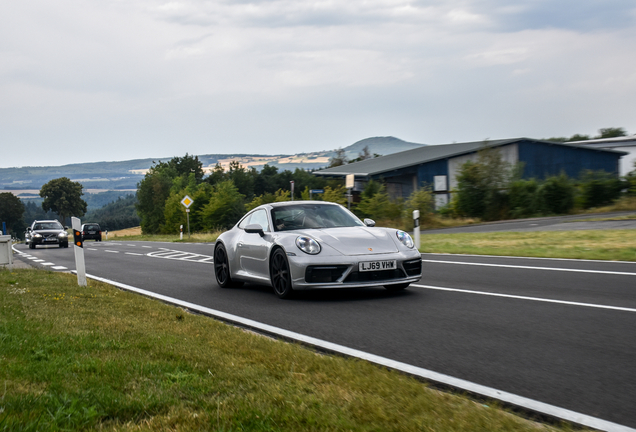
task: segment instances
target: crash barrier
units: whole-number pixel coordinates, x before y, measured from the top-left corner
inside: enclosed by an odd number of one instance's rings
[[[0,265],[8,265],[10,268],[13,264],[13,255],[11,245],[12,247],[12,237],[9,235],[0,235]]]

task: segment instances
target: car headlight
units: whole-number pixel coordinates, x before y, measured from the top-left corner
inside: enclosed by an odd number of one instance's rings
[[[320,253],[321,248],[318,242],[312,238],[305,236],[299,236],[296,240],[296,244],[299,249],[304,252],[308,254],[314,255]]]
[[[59,235],[57,236],[62,238],[67,236],[68,234],[66,232],[62,232],[58,234]]]
[[[42,236],[41,234],[37,234],[37,233],[33,235],[35,238],[41,238]]]
[[[413,248],[414,247],[414,243],[410,235],[404,231],[398,230],[397,232],[396,230],[396,235],[399,241],[407,247],[409,248]]]

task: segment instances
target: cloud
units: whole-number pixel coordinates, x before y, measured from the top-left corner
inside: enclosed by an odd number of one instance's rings
[[[436,143],[523,135],[537,137],[596,132],[599,127],[619,126],[635,133],[630,96],[636,92],[636,31],[633,1],[599,1],[405,0],[329,1],[266,0],[258,1],[123,1],[33,0],[25,2],[4,2],[0,8],[0,141],[4,146],[43,146],[54,144],[58,148],[98,144],[120,155],[117,159],[223,152],[230,148],[246,152],[292,153],[300,150],[333,149],[372,135],[393,135],[414,142]],[[0,165],[24,164],[22,156],[3,156]],[[219,149],[210,143],[224,142]]]

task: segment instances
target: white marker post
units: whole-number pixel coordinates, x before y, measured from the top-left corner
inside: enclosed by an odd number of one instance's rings
[[[291,201],[294,201],[294,184],[295,184],[293,180],[291,182],[290,180],[291,197]]]
[[[87,286],[87,283],[85,267],[85,262],[82,238],[80,228],[81,230],[81,219],[74,217],[71,218],[74,237],[74,251],[78,283],[79,286]]]
[[[190,209],[188,208],[192,205],[193,201],[187,194],[182,200],[181,202],[186,208],[187,222],[188,238],[190,238],[189,216]]]
[[[180,225],[180,240],[183,240],[183,225]]]
[[[420,216],[420,211],[418,210],[414,210],[413,212],[414,228],[414,240],[415,246],[419,251],[420,243],[420,224],[419,220]]]
[[[351,207],[352,191],[355,185],[355,174],[347,174],[346,177],[346,183],[345,185],[347,190],[348,204],[349,211]]]

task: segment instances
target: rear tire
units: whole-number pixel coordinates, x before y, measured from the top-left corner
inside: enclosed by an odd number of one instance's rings
[[[395,292],[397,291],[401,291],[407,288],[410,284],[411,283],[404,283],[400,284],[390,285],[386,285],[383,287],[389,291]]]
[[[214,254],[214,265],[215,277],[218,285],[222,288],[226,288],[239,286],[243,285],[232,280],[227,252],[223,244],[218,244],[215,249]]]
[[[282,299],[293,297],[293,291],[291,281],[291,274],[287,257],[285,252],[279,248],[273,252],[270,262],[270,276],[272,285],[277,296]]]

